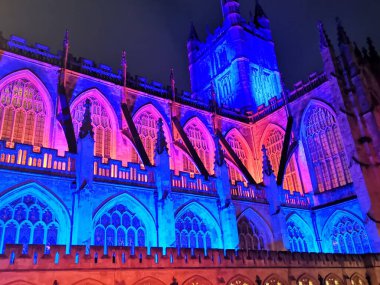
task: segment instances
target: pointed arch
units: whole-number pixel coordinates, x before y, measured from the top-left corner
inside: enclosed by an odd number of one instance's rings
[[[226,284],[233,285],[254,285],[255,283],[249,278],[243,275],[239,274],[237,274],[229,280]]]
[[[212,283],[207,279],[206,278],[199,275],[194,275],[183,282],[183,285],[191,285],[195,284],[200,285],[212,285]]]
[[[287,285],[287,283],[281,278],[276,274],[272,274],[268,276],[263,283],[263,285]]]
[[[343,285],[344,283],[342,279],[335,274],[331,273],[329,274],[325,277],[325,285]]]
[[[11,281],[7,283],[3,284],[6,285],[35,285],[35,283],[33,283],[26,281],[18,279],[18,280]]]
[[[363,222],[359,217],[349,212],[341,210],[336,210],[327,220],[323,226],[322,235],[323,244],[326,252],[359,254],[362,253],[368,253],[372,252],[370,241]]]
[[[319,281],[318,283],[317,279],[306,273],[303,273],[297,280],[297,284],[300,285],[319,285]]]
[[[304,219],[301,218],[298,213],[292,212],[294,213],[290,214],[286,220],[286,224],[288,241],[288,249],[294,252],[316,252],[317,250],[316,240],[313,229],[306,223]]]
[[[36,182],[29,182],[14,187],[3,192],[0,197],[0,210],[4,224],[4,228],[1,232],[0,241],[0,252],[6,243],[21,243],[27,245],[34,234],[34,240],[38,240],[38,243],[49,244],[68,244],[71,226],[69,213],[63,202],[59,199],[47,188]],[[37,238],[36,231],[41,235]],[[7,225],[12,226],[7,229]]]
[[[162,281],[154,277],[150,276],[142,278],[138,281],[137,281],[132,285],[164,285],[166,284]]]
[[[321,101],[315,100],[311,100],[303,112],[301,124],[301,134],[303,139],[308,160],[314,175],[318,191],[322,192],[346,185],[353,182],[348,167],[348,161],[341,134],[336,118],[336,113],[331,107]]]
[[[93,215],[93,225],[92,244],[99,245],[134,245],[151,247],[157,244],[156,228],[154,219],[150,211],[136,198],[126,193],[121,194],[113,197],[99,206],[95,211]],[[119,215],[118,219],[115,215]]]
[[[239,247],[242,249],[248,249],[246,250],[255,249],[272,249],[273,243],[273,234],[271,229],[267,222],[254,210],[251,208],[247,208],[239,215],[237,219],[239,239]],[[257,248],[247,246],[249,242],[254,245],[257,244]]]
[[[365,277],[359,274],[359,273],[355,273],[350,277],[351,285],[368,285],[368,282]]]
[[[267,148],[267,152],[274,171],[276,176],[278,174],[283,145],[285,133],[284,129],[277,124],[269,123],[266,127],[261,138],[259,148],[263,145]],[[287,190],[298,192],[302,192],[302,188],[298,169],[297,162],[293,154],[287,164],[284,179],[283,188]]]
[[[240,131],[235,128],[233,128],[226,134],[225,138],[229,145],[245,167],[249,170],[251,169],[252,161],[252,157],[253,157],[251,149],[248,144],[246,140],[243,136]],[[228,162],[229,169],[229,173],[231,181],[246,181],[247,179],[240,170],[235,163],[234,164],[230,158],[227,162]]]
[[[175,212],[175,228],[176,242],[177,246],[187,248],[222,248],[222,238],[220,226],[217,220],[207,208],[195,201],[191,201],[184,205]]]
[[[72,284],[75,285],[106,285],[106,284],[95,279],[91,278],[87,278],[80,280]]]
[[[169,154],[172,154],[171,149],[172,141],[171,133],[168,125],[164,117],[157,109],[153,104],[149,103],[142,106],[137,110],[133,116],[133,120],[135,124],[141,140],[143,144],[149,158],[152,164],[154,164],[154,155],[155,145],[157,138],[157,122],[160,117],[163,121],[163,126],[165,137],[169,150]]]
[[[95,144],[94,149],[95,155],[105,157],[115,157],[116,153],[116,138],[117,130],[119,130],[119,126],[116,113],[109,101],[106,98],[98,89],[92,88],[76,96],[71,103],[70,110],[73,122],[76,137],[78,137],[80,127],[83,119],[84,109],[84,104],[87,98],[91,101],[91,116],[94,133]]]
[[[190,141],[202,162],[207,170],[210,174],[214,173],[214,165],[215,147],[213,139],[210,133],[207,128],[199,118],[193,117],[186,122],[183,129]]]
[[[30,70],[25,69],[11,73],[0,80],[0,139],[46,147],[50,147],[50,133],[53,116],[54,105],[50,93],[40,79]]]

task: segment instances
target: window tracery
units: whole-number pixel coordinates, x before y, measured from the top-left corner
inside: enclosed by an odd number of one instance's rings
[[[268,134],[265,141],[265,145],[267,149],[267,153],[275,173],[277,175],[279,168],[283,144],[284,137],[284,133],[277,128],[273,128]],[[289,161],[285,172],[283,188],[292,191],[301,192],[302,190],[298,177],[296,163],[293,156]]]
[[[334,226],[332,231],[331,240],[333,249],[335,253],[343,253],[356,254],[367,253],[371,252],[371,249],[368,237],[363,225],[362,225],[346,216],[342,216],[339,220]]]
[[[211,148],[203,130],[197,125],[198,124],[194,122],[189,124],[185,127],[185,132],[187,135],[198,155],[203,164],[210,174],[213,173],[213,168],[214,154]],[[186,165],[183,165],[184,170]]]
[[[144,224],[137,215],[128,210],[126,206],[120,204],[115,206],[102,215],[95,224],[94,237],[93,243],[96,245],[105,246],[146,246],[146,229]]]
[[[176,243],[177,247],[186,248],[205,248],[212,248],[211,233],[203,219],[192,211],[188,210],[179,217],[176,221],[175,225]]]
[[[154,164],[154,153],[155,145],[157,138],[157,120],[151,112],[147,111],[145,111],[137,116],[134,121],[141,140],[143,144],[147,154],[152,164],[153,162]]]
[[[341,136],[335,117],[325,108],[317,106],[312,106],[307,112],[305,125],[306,125],[305,137],[311,160],[315,173],[319,191],[321,192],[342,186],[352,182],[352,179],[348,169],[347,159],[343,145]]]
[[[32,195],[26,195],[16,199],[0,208],[0,239],[1,249],[4,249],[6,244],[22,244],[26,247],[29,244],[38,244],[53,245],[57,244],[59,229],[59,224],[54,214],[54,211],[48,205]]]
[[[44,141],[45,122],[47,118],[46,106],[40,93],[33,83],[23,77],[10,82],[4,86],[0,92],[0,139],[16,142],[30,144],[37,146],[42,146]]]
[[[226,139],[228,143],[234,152],[238,157],[243,164],[248,168],[248,157],[247,150],[243,147],[242,143],[238,137],[234,134],[230,134]],[[245,181],[245,179],[242,175],[240,171],[236,168],[236,166],[231,163],[228,163],[228,167],[230,179],[232,182],[237,181]]]
[[[309,252],[308,246],[307,244],[305,235],[302,229],[295,224],[293,221],[287,223],[287,227],[289,242],[290,251],[295,252]]]
[[[102,104],[97,98],[93,96],[89,96],[80,100],[72,110],[72,116],[74,129],[76,137],[78,138],[79,131],[81,126],[85,110],[85,102],[88,98],[91,102],[91,116],[94,133],[94,141],[95,139],[94,152],[97,157],[98,156],[109,158],[111,157],[111,149],[113,137],[112,132],[112,127],[110,117],[106,109]]]
[[[247,219],[248,218],[244,217],[238,221],[239,246],[241,250],[251,250],[253,249],[258,250],[265,249],[264,238],[263,234],[259,231],[258,227]]]

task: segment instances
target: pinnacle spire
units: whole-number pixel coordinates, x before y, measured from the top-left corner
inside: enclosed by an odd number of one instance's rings
[[[188,39],[188,41],[199,41],[199,38],[197,33],[193,22],[191,22],[190,31]]]
[[[350,40],[343,26],[342,25],[340,18],[336,18],[337,27],[338,37],[338,41],[339,45],[346,44],[350,44]]]
[[[317,27],[318,27],[320,38],[320,49],[322,50],[324,48],[330,48],[331,46],[331,42],[329,38],[322,22],[323,21],[318,21]]]
[[[263,159],[263,174],[268,176],[272,175],[274,171],[273,170],[270,160],[267,154],[267,150],[265,146],[266,145],[262,145]]]
[[[171,68],[170,73],[170,81],[172,93],[172,100],[175,101],[175,94],[176,96],[175,89],[175,83],[174,70],[175,69]]]
[[[255,11],[255,17],[263,17],[268,19],[268,18],[265,13],[264,10],[260,4],[259,0],[256,0]]]
[[[123,84],[124,87],[126,87],[127,79],[127,68],[128,66],[126,56],[126,51],[124,50],[123,49],[122,54],[121,66],[122,68]]]
[[[160,117],[157,123],[157,137],[155,149],[157,154],[161,154],[165,151],[168,151],[167,143],[166,141],[164,132],[163,127],[163,121]]]
[[[354,44],[354,53],[358,61],[361,62],[363,60],[363,56],[359,48],[356,43],[355,41]]]
[[[263,9],[259,2],[259,0],[256,0],[255,9],[254,20],[254,24],[258,27],[266,29],[269,29],[270,27],[269,19]]]
[[[91,107],[91,103],[90,99],[87,98],[84,105],[85,109],[84,115],[83,117],[82,124],[80,128],[79,136],[80,138],[84,138],[89,134],[93,139],[94,135],[92,123],[90,107]]]
[[[218,166],[222,166],[225,162],[224,152],[223,151],[220,142],[219,138],[216,135],[214,140],[215,142],[215,162]]]
[[[69,32],[67,28],[65,31],[64,41],[63,42],[65,48],[67,47],[68,49],[69,43]]]

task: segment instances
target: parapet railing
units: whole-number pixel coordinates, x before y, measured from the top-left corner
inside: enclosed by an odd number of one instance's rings
[[[193,174],[185,172],[181,172],[176,176],[172,170],[171,180],[172,190],[176,192],[182,192],[187,193],[207,195],[216,196],[217,194],[215,182],[214,178],[209,178],[209,180],[204,179],[203,175],[197,174]]]
[[[287,190],[283,190],[282,195],[282,205],[290,207],[303,208],[307,209],[311,207],[312,207],[312,199],[310,195],[306,194],[302,194],[298,192],[295,192],[291,193],[291,191]]]
[[[107,268],[146,268],[195,267],[211,268],[222,267],[266,267],[270,268],[277,267],[327,267],[362,268],[369,264],[380,266],[380,254],[374,254],[359,255],[310,253],[257,250],[232,250],[212,249],[168,248],[164,250],[160,248],[110,246],[106,249],[102,246],[92,246],[88,249],[84,246],[71,246],[70,252],[66,253],[66,246],[52,245],[47,253],[44,245],[29,245],[27,254],[23,250],[23,245],[8,244],[5,249],[5,253],[0,256],[0,270],[48,269],[53,270],[57,268]]]
[[[259,202],[267,203],[266,192],[265,194],[265,189],[259,185],[250,185],[243,182],[236,182],[236,184],[235,185],[231,185],[230,189],[231,191],[231,196],[233,199],[240,200],[245,200]]]
[[[0,167],[23,170],[35,172],[47,172],[50,174],[69,175],[70,176],[74,175],[75,169],[75,163],[76,155],[66,152],[64,156],[59,156],[57,150],[16,143],[12,143],[0,140]]]
[[[94,179],[99,180],[119,183],[123,183],[128,182],[128,183],[137,184],[146,186],[155,187],[154,170],[146,168],[142,165],[135,163],[128,163],[128,166],[124,166],[120,160],[116,160],[110,159],[106,162],[104,162],[102,157],[94,157]]]

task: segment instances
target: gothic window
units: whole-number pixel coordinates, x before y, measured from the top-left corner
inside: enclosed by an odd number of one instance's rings
[[[54,211],[46,204],[37,198],[31,195],[27,195],[16,199],[7,205],[2,206],[0,209],[0,239],[1,249],[3,250],[6,244],[12,243],[23,244],[25,247],[29,244],[35,244],[56,245],[58,238],[58,234],[59,224],[54,214]]]
[[[305,276],[300,277],[298,281],[298,285],[317,285],[317,283],[310,278],[307,275]]]
[[[362,278],[357,274],[355,274],[355,275],[351,277],[351,285],[368,285],[368,282]]]
[[[235,134],[230,134],[226,139],[228,143],[234,152],[247,169],[248,167],[248,154],[246,149],[244,148],[242,143]],[[228,167],[230,179],[232,181],[245,181],[239,170],[235,166],[230,163],[228,163]]]
[[[102,215],[95,224],[94,237],[93,244],[101,246],[146,246],[146,236],[147,234],[145,226],[137,215],[128,210],[126,206],[120,204],[115,206]]]
[[[182,154],[183,167],[183,171],[186,172],[199,174],[199,172],[192,160],[185,154]]]
[[[0,139],[16,142],[30,144],[42,147],[44,139],[44,134],[47,117],[46,106],[40,93],[34,85],[29,80],[21,78],[10,82],[0,90]]]
[[[147,154],[152,164],[153,162],[154,164],[154,153],[155,145],[157,138],[157,120],[150,111],[145,111],[139,115],[134,119],[136,127],[138,132]]]
[[[299,227],[293,222],[288,222],[287,225],[287,230],[288,234],[290,251],[295,252],[309,252],[308,246],[306,240],[303,230]]]
[[[176,221],[175,225],[176,243],[177,247],[186,248],[212,248],[211,234],[210,230],[205,223],[203,219],[192,211],[188,210],[179,217]]]
[[[284,283],[283,282],[279,280],[280,279],[274,276],[273,276],[269,278],[265,281],[265,283],[263,284],[268,285],[284,285]]]
[[[244,217],[238,221],[239,246],[241,250],[253,250],[251,249],[260,250],[265,249],[264,241],[264,237],[262,233],[257,226],[248,220],[248,219]]]
[[[72,115],[73,123],[76,137],[78,137],[79,131],[82,124],[83,117],[85,110],[85,102],[88,98],[91,102],[91,116],[94,134],[95,145],[94,148],[94,152],[96,156],[105,157],[109,158],[111,155],[111,147],[113,138],[111,126],[110,115],[100,101],[94,96],[89,96],[91,97],[82,98],[75,106],[71,111]]]
[[[199,157],[208,171],[209,173],[213,173],[213,164],[214,156],[213,152],[210,147],[209,143],[207,139],[207,136],[203,130],[194,122],[189,124],[185,127],[185,132],[187,135]],[[185,169],[185,165],[184,164],[183,169]]]
[[[343,216],[334,226],[332,231],[331,240],[332,245],[334,253],[354,254],[358,254],[367,253],[371,252],[371,249],[366,231],[362,225],[346,216]]]
[[[228,74],[221,78],[219,82],[220,90],[220,104],[223,105],[230,105],[232,102],[232,94],[231,82],[229,74]]]
[[[334,275],[331,274],[327,276],[325,280],[325,284],[328,285],[343,285],[343,283],[339,278]]]
[[[277,128],[273,128],[267,136],[265,141],[265,145],[267,149],[267,153],[274,170],[275,174],[277,175],[279,168],[283,144],[284,137],[284,133]],[[286,170],[284,178],[284,182],[283,186],[286,190],[301,192],[302,190],[298,177],[297,172],[296,162],[293,156],[289,161]]]
[[[341,135],[335,118],[332,113],[325,108],[317,106],[313,106],[307,111],[305,125],[305,137],[310,156],[311,162],[314,169],[319,191],[321,192],[342,186],[352,182],[351,176],[348,169],[347,159],[343,145]]]
[[[232,280],[227,283],[229,285],[251,285],[252,283],[248,280],[245,278],[238,276],[240,277],[236,277],[232,279]]]

